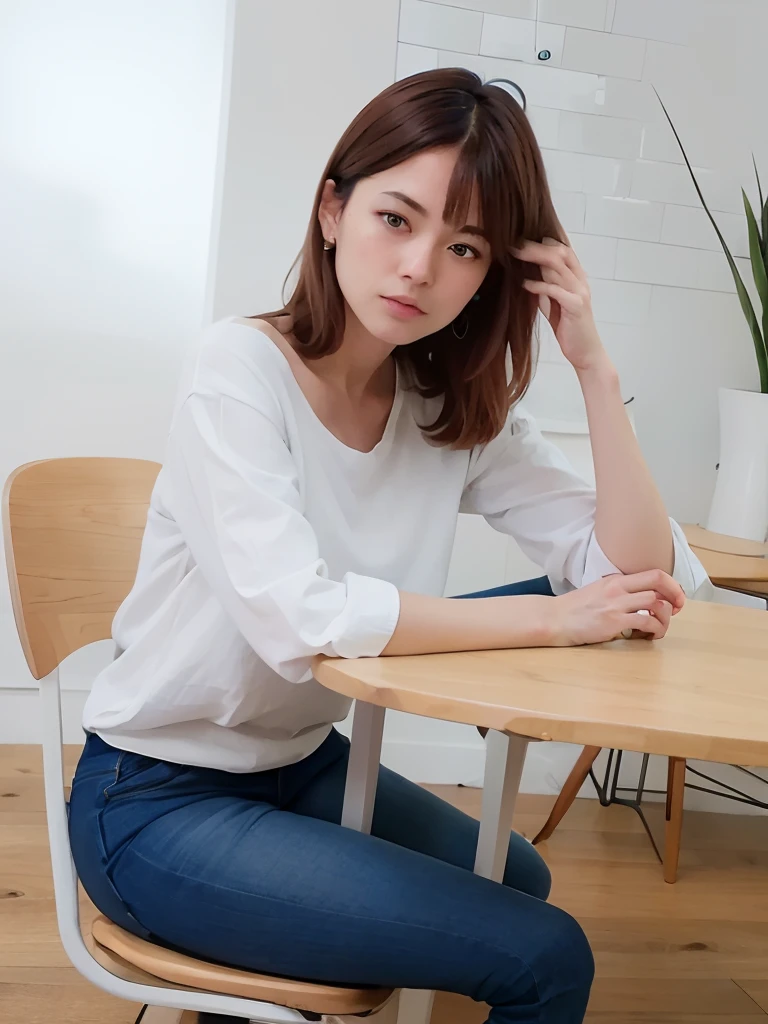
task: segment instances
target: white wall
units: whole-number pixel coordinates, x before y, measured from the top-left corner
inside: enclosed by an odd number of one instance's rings
[[[204,315],[225,52],[227,5],[219,0],[135,0],[130,4],[107,4],[94,0],[63,4],[50,0],[6,0],[0,7],[0,217],[2,228],[0,283],[0,479],[29,460],[72,455],[162,457],[182,351],[199,332]],[[23,740],[34,730],[31,683],[12,623],[4,567],[0,565],[0,710],[4,740]],[[76,657],[65,675],[68,686],[79,687],[104,654],[97,651]]]
[[[226,156],[223,168],[221,220],[215,249],[211,307],[211,319],[235,313],[246,315],[278,307],[284,277],[302,245],[317,184],[330,152],[354,115],[374,96],[394,80],[397,40],[398,0],[377,0],[363,4],[353,0],[283,0],[272,3],[241,2],[237,6]]]

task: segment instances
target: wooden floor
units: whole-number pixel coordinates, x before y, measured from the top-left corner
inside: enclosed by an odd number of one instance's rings
[[[541,849],[555,876],[552,901],[571,912],[584,926],[596,955],[597,973],[588,1019],[593,1024],[758,1024],[768,1016],[768,819],[759,817],[687,813],[678,884],[667,885],[637,816],[622,807],[600,808],[596,801],[577,802],[550,841]],[[5,1024],[132,1024],[139,1008],[110,997],[84,982],[68,964],[57,936],[46,838],[40,757],[36,747],[0,747],[0,1023]],[[460,997],[439,995],[432,1024],[478,1024],[485,1019],[485,1008]],[[551,798],[522,796],[515,826],[530,837],[544,821]],[[430,787],[473,814],[479,810],[479,791],[450,787]],[[68,759],[74,765],[76,750],[69,750]],[[92,911],[83,903],[85,921]]]

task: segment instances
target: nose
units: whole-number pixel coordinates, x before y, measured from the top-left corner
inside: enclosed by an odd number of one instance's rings
[[[433,283],[435,272],[435,248],[429,239],[423,238],[414,238],[403,249],[400,272],[402,277],[409,280],[418,285],[429,285]]]

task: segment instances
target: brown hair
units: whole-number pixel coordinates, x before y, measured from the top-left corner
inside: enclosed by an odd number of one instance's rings
[[[539,277],[538,267],[515,260],[510,251],[526,239],[539,240],[547,236],[567,241],[554,210],[538,145],[522,106],[502,87],[484,83],[476,74],[465,69],[449,68],[416,74],[385,89],[357,115],[338,142],[320,179],[304,246],[291,271],[299,264],[298,282],[283,309],[261,317],[289,314],[302,357],[313,359],[335,352],[341,343],[345,325],[344,301],[335,274],[333,251],[324,251],[318,212],[325,180],[334,179],[337,197],[347,201],[359,179],[377,174],[429,148],[458,146],[459,154],[449,187],[443,216],[447,222],[464,223],[474,186],[477,190],[483,227],[489,238],[492,262],[475,301],[467,308],[468,332],[459,340],[450,326],[395,350],[396,359],[410,367],[417,391],[426,398],[443,397],[442,409],[435,421],[422,427],[434,442],[464,449],[488,442],[502,430],[510,406],[527,391],[533,372],[532,341],[537,302],[521,285],[525,277]],[[507,384],[506,353],[510,349],[513,371]]]

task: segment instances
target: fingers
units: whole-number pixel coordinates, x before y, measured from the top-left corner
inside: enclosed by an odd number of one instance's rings
[[[650,639],[661,639],[667,632],[668,624],[652,615],[644,615],[640,613],[627,615],[624,619],[623,624],[622,635],[626,636],[627,632],[643,634]]]
[[[561,285],[544,281],[526,280],[522,283],[526,289],[533,294],[546,297],[557,302],[563,309],[575,315],[583,311],[586,305],[586,297],[579,292],[571,291]]]
[[[662,624],[664,626],[665,632],[669,627],[672,615],[672,606],[666,601],[658,601],[658,607],[653,610],[652,613]]]
[[[661,597],[672,605],[673,614],[677,614],[685,604],[685,594],[682,587],[671,576],[659,569],[655,569],[619,577],[610,577],[614,579],[620,579],[622,585],[627,592],[637,594],[651,590],[656,591]]]
[[[556,239],[546,238],[541,242],[526,241],[522,247],[512,250],[512,254],[521,261],[534,263],[557,271],[566,266],[581,283],[586,283],[587,277],[572,247]]]
[[[645,610],[654,615],[664,612],[671,617],[672,607],[658,591],[646,591],[644,592],[626,594],[621,597],[618,603],[618,609],[622,612],[630,614],[641,610]]]

